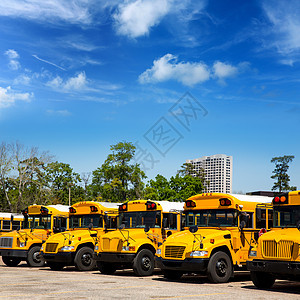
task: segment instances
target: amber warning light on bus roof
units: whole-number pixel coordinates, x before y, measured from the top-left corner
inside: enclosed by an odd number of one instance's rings
[[[226,198],[221,198],[220,200],[219,198],[220,205],[223,206],[230,206],[231,204],[231,200]]]
[[[188,206],[189,208],[192,207],[196,207],[196,203],[195,202],[191,200],[187,200],[185,203],[187,208]]]
[[[281,195],[283,196],[278,196],[274,197],[273,202],[273,204],[288,204],[288,199],[287,195]]]
[[[147,210],[155,210],[157,207],[156,203],[154,202],[148,201],[146,202]]]
[[[69,208],[69,213],[76,213],[76,209],[72,207]]]
[[[125,203],[119,206],[119,211],[127,211],[127,203]]]
[[[90,211],[93,212],[98,212],[98,208],[95,206],[90,206]]]

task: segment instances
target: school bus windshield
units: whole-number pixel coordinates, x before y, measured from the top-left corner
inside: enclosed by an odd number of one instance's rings
[[[200,210],[188,211],[184,212],[186,216],[186,227],[188,227],[196,225],[200,227],[219,227],[223,226],[234,227],[238,226],[238,211],[236,210],[231,209],[225,210],[215,210],[212,209],[208,210]]]
[[[51,215],[31,215],[29,216],[25,216],[23,229],[50,229],[51,227]]]
[[[69,219],[70,224],[69,228],[87,228],[91,225],[90,224],[94,225],[91,227],[96,228],[102,228],[103,226],[103,219],[102,215],[94,215],[89,214],[85,215],[74,215],[70,216],[70,221]]]
[[[297,227],[297,226],[300,222],[300,207],[299,205],[296,205],[292,206],[274,206],[274,227]]]
[[[119,223],[125,225],[125,228],[145,228],[146,225],[150,227],[151,228],[160,228],[161,226],[161,213],[157,211],[143,211],[141,212],[126,212],[120,213],[119,219]]]

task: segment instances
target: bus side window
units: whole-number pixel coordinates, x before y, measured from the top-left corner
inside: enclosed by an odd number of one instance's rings
[[[177,214],[171,213],[164,213],[163,216],[164,219],[167,219],[167,224],[166,228],[173,230],[176,230],[177,228]]]
[[[256,228],[267,228],[266,223],[266,209],[258,208],[256,208]]]
[[[268,229],[274,228],[273,227],[273,211],[274,210],[270,209],[268,211]]]

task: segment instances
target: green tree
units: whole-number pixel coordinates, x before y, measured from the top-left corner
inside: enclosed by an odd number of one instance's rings
[[[136,199],[142,197],[143,193],[144,184],[142,180],[146,178],[145,173],[140,168],[138,164],[132,164],[130,163],[134,156],[136,147],[130,142],[120,142],[114,145],[111,145],[110,149],[112,152],[107,158],[101,167],[97,168],[93,173],[91,188],[93,196],[107,201],[116,202],[123,202],[129,199]]]
[[[293,161],[294,157],[295,156],[289,155],[290,156],[284,155],[286,156],[279,157],[275,157],[271,159],[271,163],[275,163],[275,168],[272,173],[275,174],[271,176],[271,178],[276,180],[272,188],[273,192],[274,191],[278,190],[280,192],[292,190],[296,190],[296,187],[290,187],[289,184],[290,180],[290,176],[287,173],[287,172],[289,168],[289,163]]]
[[[78,173],[74,172],[70,165],[68,164],[56,161],[56,162],[49,163],[46,167],[46,176],[49,187],[52,192],[52,201],[54,205],[58,203],[68,205],[69,201],[69,190],[71,193],[71,204],[80,201],[84,200],[84,189],[76,185],[81,181],[80,175]]]

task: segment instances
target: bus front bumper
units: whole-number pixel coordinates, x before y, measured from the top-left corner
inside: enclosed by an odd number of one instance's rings
[[[94,259],[97,261],[107,262],[114,263],[132,263],[136,255],[136,253],[122,253],[104,252],[94,253]]]
[[[75,252],[65,252],[51,253],[47,253],[41,252],[42,257],[47,261],[50,262],[56,262],[68,264],[73,264],[75,255]]]
[[[254,260],[252,261],[247,261],[247,269],[251,271],[263,272],[276,274],[285,275],[300,275],[300,262],[275,261],[263,260]]]
[[[17,257],[27,259],[28,251],[29,250],[23,250],[7,249],[0,249],[0,256],[15,257]]]
[[[174,270],[186,272],[199,273],[204,273],[207,271],[208,261],[209,263],[209,258],[187,258],[183,260],[176,260],[164,259],[161,257],[155,257],[157,267],[163,270]]]

